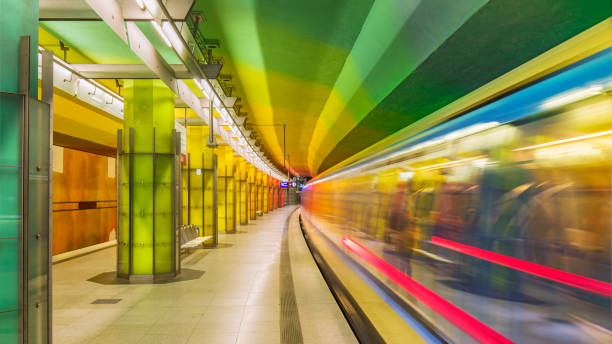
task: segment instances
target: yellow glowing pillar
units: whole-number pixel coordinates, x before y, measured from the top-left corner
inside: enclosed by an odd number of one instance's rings
[[[249,220],[256,220],[257,202],[256,197],[257,193],[256,180],[256,171],[257,171],[253,165],[248,164],[247,168],[248,168],[247,176],[248,182],[248,189],[249,205],[248,209],[249,213]]]
[[[216,244],[217,240],[216,205],[216,158],[214,150],[206,146],[209,130],[208,126],[190,126],[187,133],[188,147],[187,163],[183,171],[183,223],[196,225],[200,230],[200,236],[213,236],[213,243]]]
[[[262,196],[263,190],[263,178],[264,174],[259,170],[257,168],[256,173],[256,183],[257,191],[256,195],[257,207],[257,215],[259,216],[263,215],[263,194]]]
[[[233,151],[231,146],[221,146],[217,148],[218,164],[218,218],[219,230],[227,232],[235,232],[235,193],[234,164]]]
[[[269,211],[269,176],[265,174],[263,174],[262,179],[262,203],[263,212],[266,213]]]
[[[237,219],[242,226],[248,224],[248,192],[247,169],[247,163],[245,159],[237,155],[234,157],[234,161],[236,168],[236,186],[237,214]]]

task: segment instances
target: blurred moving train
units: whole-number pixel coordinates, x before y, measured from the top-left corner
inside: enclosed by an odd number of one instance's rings
[[[503,97],[403,141],[379,154],[375,154],[331,174],[311,181],[302,192],[302,216],[344,254],[402,298],[443,341],[456,342],[577,343],[612,343],[611,320],[612,119],[612,51],[606,49]]]

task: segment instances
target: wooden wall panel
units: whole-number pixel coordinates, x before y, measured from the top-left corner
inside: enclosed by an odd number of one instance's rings
[[[104,242],[115,238],[116,228],[116,183],[115,158],[85,152],[68,148],[54,146],[55,154],[54,159],[53,186],[53,255]],[[109,158],[111,165],[109,169]]]

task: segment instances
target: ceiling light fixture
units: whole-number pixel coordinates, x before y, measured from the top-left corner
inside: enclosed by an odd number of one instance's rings
[[[146,7],[143,0],[136,0],[136,2],[138,6],[141,10],[145,10]]]

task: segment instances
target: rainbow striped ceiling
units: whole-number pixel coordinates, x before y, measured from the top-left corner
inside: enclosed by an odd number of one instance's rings
[[[303,175],[315,175],[341,162],[352,155],[435,111],[607,18],[612,12],[609,0],[542,0],[525,2],[512,0],[471,0],[453,1],[431,0],[316,0],[300,1],[278,0],[197,0],[192,10],[201,12],[205,20],[199,29],[206,38],[219,38],[222,46],[214,53],[225,58],[222,74],[232,74],[236,93],[242,97],[250,122],[255,124],[269,153],[282,165],[283,129],[269,124],[287,124],[287,148],[293,172]]]

